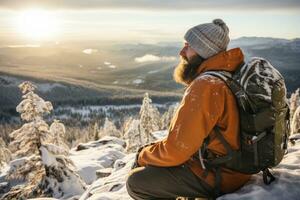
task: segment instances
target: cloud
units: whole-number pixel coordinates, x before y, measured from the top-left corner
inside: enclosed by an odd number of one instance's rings
[[[83,53],[88,54],[96,53],[99,51],[96,49],[86,49],[82,51]]]
[[[141,57],[137,57],[135,58],[135,62],[141,63],[150,62],[168,62],[175,61],[177,58],[173,56],[163,56],[161,57],[150,54],[147,54]]]
[[[114,69],[118,66],[114,65],[109,65],[108,67],[112,69]]]
[[[58,9],[76,9],[80,10],[85,9],[135,9],[158,10],[163,10],[190,9],[194,10],[217,9],[238,9],[242,8],[251,9],[273,9],[300,8],[300,0],[253,0],[252,1],[246,0],[224,0],[220,1],[202,0],[158,0],[147,1],[135,0],[126,1],[122,0],[42,0],[44,1],[36,0],[1,0],[1,8],[17,9],[19,8],[34,7]]]

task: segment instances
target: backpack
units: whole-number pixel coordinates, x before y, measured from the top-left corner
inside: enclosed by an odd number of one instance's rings
[[[217,177],[221,166],[235,171],[247,174],[254,174],[262,171],[265,184],[269,184],[275,180],[274,176],[270,173],[269,169],[279,164],[287,150],[287,143],[289,131],[289,109],[286,97],[286,89],[283,77],[268,61],[262,58],[253,57],[248,63],[243,63],[235,72],[219,71],[207,71],[202,74],[209,75],[219,78],[225,82],[235,96],[238,107],[240,120],[240,135],[239,133],[240,147],[238,150],[233,150],[220,132],[218,127],[215,127],[215,135],[225,147],[227,155],[221,157],[214,155],[206,148],[211,136],[205,139],[203,145],[199,151],[199,155],[202,166],[206,169],[213,169],[216,173],[216,184],[219,184],[221,177]]]

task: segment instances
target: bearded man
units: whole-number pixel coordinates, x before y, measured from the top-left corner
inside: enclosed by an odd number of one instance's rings
[[[242,51],[238,48],[227,50],[229,40],[229,30],[226,24],[219,18],[210,23],[201,24],[188,30],[184,37],[186,42],[182,50],[180,51],[181,61],[174,71],[174,80],[187,86],[181,103],[170,124],[168,136],[164,139],[155,143],[141,148],[137,155],[136,162],[127,180],[127,190],[130,196],[134,199],[140,200],[147,199],[175,199],[178,197],[201,198],[215,198],[225,193],[229,193],[238,189],[250,179],[251,175],[244,174],[221,167],[218,171],[206,168],[203,164],[201,156],[198,152],[203,145],[207,145],[207,149],[217,157],[226,155],[226,149],[220,140],[214,136],[217,130],[222,136],[234,151],[239,148],[239,116],[237,104],[234,96],[231,91],[223,81],[216,77],[209,75],[205,75],[204,72],[218,70],[233,72],[244,63],[244,57]]]

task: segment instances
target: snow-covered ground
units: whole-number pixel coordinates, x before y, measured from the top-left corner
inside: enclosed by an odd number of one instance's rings
[[[265,185],[263,182],[261,173],[254,175],[248,183],[238,191],[234,193],[225,195],[217,199],[220,200],[236,200],[240,199],[247,200],[259,200],[263,199],[282,200],[299,200],[300,198],[300,151],[300,141],[297,141],[295,145],[289,147],[287,156],[286,154],[283,160],[277,167],[272,170],[277,180],[269,185]],[[295,135],[293,135],[293,138],[298,137]],[[297,134],[299,139],[300,134]]]
[[[235,193],[225,195],[217,199],[220,200],[237,200],[244,199],[242,200],[268,199],[277,200],[294,199],[292,200],[300,199],[300,159],[300,142],[296,142],[294,146],[289,146],[289,153],[284,158],[280,165],[272,170],[277,179],[270,185],[264,185],[261,174],[254,175],[250,181],[243,187]],[[112,174],[107,177],[99,179],[92,183],[88,189],[81,198],[81,200],[97,200],[130,199],[126,191],[125,182],[126,178],[134,159],[134,154],[129,154],[118,160],[117,163],[122,163],[124,166],[117,169],[113,169]],[[158,137],[164,135],[164,133],[155,132]]]
[[[74,163],[76,167],[79,174],[87,184],[90,184],[97,179],[96,172],[97,170],[107,168],[113,168],[114,164],[116,160],[121,159],[125,157],[125,143],[123,140],[113,137],[109,137],[107,136],[102,139],[97,141],[90,142],[85,144],[81,144],[76,148],[72,149],[70,152],[70,158]]]
[[[89,186],[87,190],[81,195],[80,200],[126,200],[131,199],[127,193],[125,184],[128,173],[134,160],[135,154],[127,154],[124,148],[126,143],[121,139],[107,136],[99,140],[83,144],[82,144],[70,151],[70,157],[77,168],[77,172],[79,173]],[[288,154],[284,158],[280,165],[272,170],[277,179],[270,185],[264,185],[261,174],[254,175],[250,181],[243,187],[234,193],[225,195],[217,199],[220,200],[248,200],[263,199],[282,200],[289,199],[293,200],[300,199],[300,143],[299,139],[294,146],[290,145]],[[156,132],[155,135],[158,138],[164,136],[166,132]],[[293,138],[300,138],[299,135],[294,135]]]

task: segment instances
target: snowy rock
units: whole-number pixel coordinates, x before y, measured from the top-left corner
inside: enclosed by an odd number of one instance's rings
[[[87,184],[90,184],[97,179],[96,171],[100,169],[113,167],[116,160],[121,159],[125,156],[125,142],[117,137],[106,136],[101,139],[97,141],[90,142],[85,144],[80,145],[86,149],[79,151],[73,148],[70,152],[70,158],[74,163],[77,169],[77,171]]]
[[[126,180],[129,172],[133,163],[135,156],[134,152],[124,157],[122,160],[123,163],[126,163],[124,167],[119,170],[115,171],[113,171],[111,175],[107,177],[100,179],[96,180],[81,197],[80,200],[117,200],[115,199],[122,200],[126,200],[131,199],[127,193],[126,186]]]
[[[124,167],[126,164],[122,159],[118,159],[120,160],[116,160],[113,167],[113,170],[116,171]]]
[[[104,137],[99,140],[86,143],[82,144],[79,144],[76,151],[80,151],[83,150],[96,147],[100,147],[108,144],[117,144],[121,146],[125,147],[125,141],[124,141],[121,139],[114,137],[108,136],[106,136]],[[81,146],[79,147],[78,147],[79,145]]]
[[[112,168],[103,168],[105,169],[100,169],[96,171],[96,174],[97,178],[101,178],[106,177],[110,175],[112,171]]]
[[[289,137],[289,141],[293,144],[296,144],[294,143],[298,140],[300,140],[300,133],[296,133],[294,134]]]
[[[2,193],[6,193],[7,192],[9,187],[9,183],[7,182],[3,182],[1,183],[0,184],[0,195]]]
[[[294,146],[289,147],[289,153],[284,158],[280,165],[276,167],[272,170],[277,180],[270,185],[264,185],[261,174],[254,175],[246,185],[236,192],[219,197],[218,200],[235,200],[270,199],[274,200],[291,199],[297,199],[300,194],[299,188],[300,186],[300,168],[299,164],[300,158],[300,142],[296,141]],[[127,193],[125,183],[135,157],[134,152],[116,161],[111,175],[94,181],[85,193],[81,196],[80,200],[117,200],[115,199],[126,200],[131,199]],[[166,132],[154,132],[157,137],[164,137]]]

